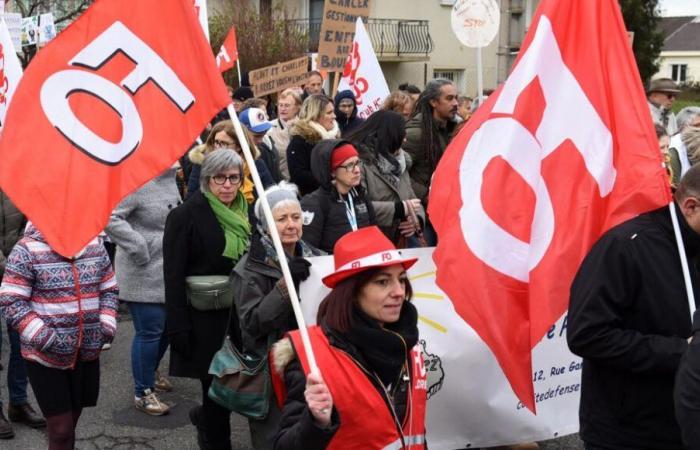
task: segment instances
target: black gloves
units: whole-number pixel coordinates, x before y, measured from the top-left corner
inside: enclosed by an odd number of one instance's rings
[[[169,334],[169,337],[171,349],[187,360],[191,359],[192,353],[192,333],[188,330],[178,332]]]
[[[288,264],[293,281],[296,288],[298,289],[300,282],[305,280],[309,277],[310,273],[310,269],[311,263],[302,257],[294,257],[288,261]]]

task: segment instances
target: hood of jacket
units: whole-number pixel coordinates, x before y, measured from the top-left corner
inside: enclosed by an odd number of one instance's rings
[[[311,126],[310,126],[308,121],[302,120],[297,120],[291,128],[290,133],[292,136],[297,135],[303,138],[304,140],[313,145],[322,140],[323,138],[321,134]]]
[[[191,150],[188,154],[189,161],[197,165],[201,165],[203,161],[206,154],[206,144],[200,144]]]
[[[348,141],[340,139],[331,139],[327,140],[324,140],[315,145],[311,154],[311,171],[314,177],[321,186],[327,190],[331,190],[333,186],[330,167],[331,155],[333,150],[338,147],[345,144],[352,144]]]
[[[357,116],[358,111],[356,99],[354,94],[349,90],[344,90],[337,93],[334,99],[335,110],[336,120],[341,126],[346,124],[354,120]],[[339,109],[340,100],[349,99],[353,101],[354,107],[350,117],[347,117],[346,114]]]

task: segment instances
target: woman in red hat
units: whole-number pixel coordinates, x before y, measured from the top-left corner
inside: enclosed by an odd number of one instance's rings
[[[417,260],[404,258],[394,246],[375,225],[348,234],[336,242],[334,256],[335,272],[325,277],[322,282],[333,289],[320,304],[317,318],[318,326],[309,327],[309,335],[320,373],[311,372],[298,331],[293,332],[273,346],[272,357],[277,398],[284,400],[281,422],[274,449],[342,449],[425,448],[426,373],[418,343],[417,312],[411,302],[412,290],[406,272]]]

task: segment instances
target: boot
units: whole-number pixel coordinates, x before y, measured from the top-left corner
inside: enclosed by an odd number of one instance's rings
[[[196,427],[197,431],[197,442],[200,450],[213,450],[213,448],[209,442],[208,442],[204,425],[201,415],[202,411],[202,406],[195,406],[189,410],[189,417],[192,424]]]
[[[14,432],[12,426],[5,417],[1,407],[0,408],[0,439],[12,439],[14,436]]]
[[[8,416],[11,421],[25,424],[32,428],[42,428],[46,426],[46,422],[44,418],[33,409],[29,403],[19,404],[21,405],[8,404]]]

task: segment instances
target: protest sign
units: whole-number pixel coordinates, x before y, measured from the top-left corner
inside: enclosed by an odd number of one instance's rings
[[[369,14],[369,0],[325,0],[323,16],[321,27],[319,46],[319,68],[332,72],[341,72],[345,65],[346,59],[351,49],[354,37],[356,19],[360,17],[366,20]]]
[[[5,13],[2,17],[6,24],[15,50],[19,50],[21,47],[21,40],[22,18],[21,14],[17,13]]]
[[[39,33],[39,16],[32,16],[21,19],[21,46],[35,45],[38,41]]]
[[[53,13],[47,13],[39,15],[39,43],[43,44],[47,43],[53,39],[56,35],[56,29],[54,21]]]
[[[4,21],[0,21],[0,127],[4,126],[6,113],[18,84],[22,76],[22,68],[19,60],[6,24]]]
[[[414,294],[413,303],[419,312],[419,342],[424,353],[425,366],[428,373],[427,438],[431,449],[475,448],[509,444],[516,442],[543,440],[576,432],[578,428],[578,408],[580,388],[581,359],[569,351],[566,342],[566,314],[552,325],[543,339],[533,351],[533,378],[536,390],[537,416],[525,408],[513,393],[493,354],[475,332],[456,312],[451,301],[435,283],[436,268],[432,258],[433,248],[402,249],[402,256],[408,258],[418,257],[418,261],[408,272]],[[329,291],[321,282],[322,277],[334,271],[333,256],[308,258],[312,264],[309,277],[300,287],[301,304],[307,324],[314,324],[319,303]],[[501,321],[503,317],[495,316],[490,320]]]
[[[348,57],[342,78],[337,91],[350,90],[354,93],[359,117],[365,119],[380,108],[384,100],[390,93],[389,89],[368,35],[361,18],[357,18],[356,30],[351,53]]]
[[[500,12],[499,7],[495,0],[458,0],[453,7],[451,17],[451,25],[454,33],[463,45],[474,48],[483,47],[487,46],[495,37],[499,29],[500,17]]]
[[[303,57],[254,70],[249,73],[249,79],[255,96],[258,97],[282,91],[287,88],[298,87],[305,84],[308,74],[308,56]]]

